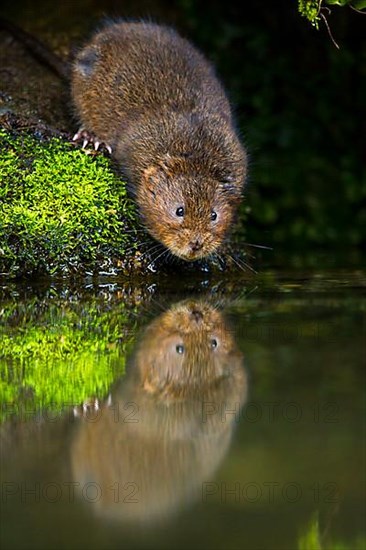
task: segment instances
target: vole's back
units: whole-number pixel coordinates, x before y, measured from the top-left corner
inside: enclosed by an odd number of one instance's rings
[[[231,121],[230,106],[212,67],[200,53],[186,40],[180,37],[174,30],[160,25],[145,23],[117,23],[108,26],[97,33],[77,57],[73,68],[72,87],[73,97],[81,123],[113,148],[119,134],[123,133],[123,126],[145,113],[162,109],[185,112],[221,115],[227,122]]]

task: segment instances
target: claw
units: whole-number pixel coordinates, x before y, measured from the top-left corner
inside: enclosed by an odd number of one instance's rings
[[[93,134],[89,132],[84,128],[79,128],[72,139],[72,141],[78,141],[82,139],[83,141],[82,145],[82,149],[86,149],[89,144],[93,146],[95,151],[98,151],[102,144],[111,156],[112,152],[112,148],[108,145],[101,141]]]
[[[80,127],[73,137],[73,141],[78,141],[80,138],[85,137],[84,135],[86,131],[85,128],[81,127]]]

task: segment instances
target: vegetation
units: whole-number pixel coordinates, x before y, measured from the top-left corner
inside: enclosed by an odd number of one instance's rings
[[[61,298],[42,300],[34,298],[18,305],[11,301],[3,305],[1,318],[0,361],[0,402],[3,408],[0,414],[0,420],[16,414],[22,418],[25,413],[30,416],[42,411],[61,412],[65,407],[80,404],[92,397],[105,398],[115,378],[124,374],[126,353],[131,337],[131,313],[122,302],[115,306],[112,311],[104,304],[95,299],[75,303]]]
[[[125,185],[112,171],[109,160],[102,155],[92,156],[59,139],[45,140],[29,134],[13,135],[0,128],[0,172],[1,176],[0,195],[0,272],[15,275],[33,272],[50,273],[91,269],[112,263],[111,259],[126,258],[126,250],[135,248],[136,234],[132,231],[136,224],[135,207],[127,197]]]
[[[366,0],[298,0],[298,5],[299,13],[303,16],[307,18],[314,27],[318,29],[322,16],[324,16],[324,12],[327,8],[327,6],[334,5],[343,7],[345,6],[349,6],[355,9],[360,10],[366,8]]]
[[[319,520],[316,514],[313,519],[309,524],[308,528],[299,539],[298,546],[298,550],[351,550],[362,550],[365,548],[366,540],[362,535],[351,543],[349,541],[345,542],[336,540],[337,541],[332,541],[331,545],[323,542],[319,526]]]
[[[296,2],[280,1],[271,10],[266,0],[259,0],[242,3],[211,1],[209,10],[191,0],[178,0],[184,32],[212,58],[229,91],[243,137],[250,155],[249,178],[245,194],[245,206],[250,207],[250,213],[245,225],[249,242],[273,246],[277,255],[280,250],[304,251],[317,248],[347,250],[353,247],[360,247],[366,243],[366,211],[362,206],[366,198],[366,175],[362,161],[364,154],[366,75],[366,44],[364,40],[364,17],[351,9],[332,9],[331,14],[325,13],[331,32],[340,49],[335,48],[324,23],[317,32],[299,15]],[[313,7],[313,16],[317,17],[320,2],[302,2],[303,9]]]
[[[366,57],[363,17],[354,10],[363,8],[365,0],[301,0],[297,3],[278,2],[275,10],[269,10],[265,0],[242,3],[211,1],[209,10],[192,0],[176,0],[172,8],[174,23],[213,60],[231,96],[239,126],[250,155],[249,177],[239,223],[239,232],[247,241],[274,247],[276,252],[284,248],[297,250],[361,247],[366,243],[366,212],[362,205],[366,199],[366,182],[363,164],[366,81],[365,73]],[[102,156],[87,156],[79,150],[57,140],[46,141],[29,136],[15,137],[1,130],[0,243],[0,271],[15,275],[37,270],[50,273],[98,267],[111,260],[113,265],[124,264],[127,250],[138,245],[128,231],[135,226],[135,213],[125,194],[125,187],[111,171],[110,163]],[[340,47],[336,49],[326,29],[322,15],[326,18],[332,35]],[[299,16],[299,12],[322,31],[318,33]],[[326,9],[334,4],[355,9]],[[126,7],[126,15],[137,16],[132,8]],[[172,16],[167,11],[165,20]]]

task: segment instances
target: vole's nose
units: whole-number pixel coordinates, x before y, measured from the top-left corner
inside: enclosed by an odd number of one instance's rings
[[[202,241],[198,239],[194,240],[189,243],[190,248],[192,252],[195,252],[201,249],[203,245]]]

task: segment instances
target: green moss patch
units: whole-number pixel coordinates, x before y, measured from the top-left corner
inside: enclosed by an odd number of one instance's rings
[[[105,398],[114,380],[124,374],[126,353],[131,341],[131,328],[130,314],[121,302],[112,309],[94,299],[87,303],[70,303],[66,301],[50,301],[41,303],[35,298],[27,307],[11,304],[3,306],[2,315],[0,346],[0,402],[2,406],[0,418],[4,419],[15,414],[33,415],[40,411],[48,411],[59,412],[72,405],[79,405],[92,397]]]
[[[128,251],[136,247],[136,233],[132,232],[138,223],[134,204],[127,196],[125,184],[118,179],[111,169],[110,161],[101,155],[89,155],[72,145],[57,138],[42,140],[28,134],[14,135],[0,128],[0,272],[15,275],[29,274],[33,272],[52,273],[84,269],[94,269],[104,263],[122,265]]]
[[[330,549],[335,550],[348,550],[352,548],[352,550],[361,550],[365,548],[366,541],[364,536],[361,535],[353,540],[351,545],[349,541],[345,542],[338,540],[332,540],[331,542],[325,541],[319,526],[318,512],[316,513],[308,526],[306,531],[300,536],[298,543],[298,550],[326,550]]]

